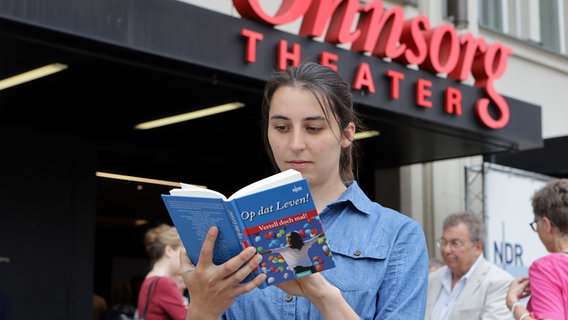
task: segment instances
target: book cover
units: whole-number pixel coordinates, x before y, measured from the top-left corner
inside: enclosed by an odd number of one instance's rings
[[[264,256],[259,268],[243,281],[249,281],[260,272],[267,273],[267,278],[261,288],[335,267],[329,246],[307,182],[296,170],[287,170],[244,187],[228,198],[216,191],[183,184],[181,188],[171,190],[169,195],[161,195],[175,226],[192,261],[197,263],[204,238],[210,226],[215,225],[219,228],[219,234],[214,251],[213,263],[221,264],[237,254],[245,247],[253,246]]]

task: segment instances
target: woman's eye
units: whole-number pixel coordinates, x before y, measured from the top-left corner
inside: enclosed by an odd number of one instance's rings
[[[274,128],[279,131],[286,131],[288,130],[288,126],[284,125],[275,125]]]
[[[306,130],[313,133],[318,132],[321,130],[322,130],[322,128],[313,126],[310,126],[306,128]]]

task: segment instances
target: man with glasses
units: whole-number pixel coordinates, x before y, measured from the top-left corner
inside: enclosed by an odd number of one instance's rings
[[[443,220],[443,235],[437,242],[445,266],[436,271],[430,273],[425,320],[448,320],[511,319],[511,314],[504,302],[510,284],[513,279],[512,275],[487,260],[483,256],[483,251],[486,234],[486,227],[478,215],[466,212],[458,212],[450,215]]]

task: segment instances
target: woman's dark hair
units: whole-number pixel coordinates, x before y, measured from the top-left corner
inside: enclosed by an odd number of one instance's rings
[[[287,234],[286,238],[287,242],[287,246],[291,248],[300,250],[304,245],[304,242],[301,235],[297,232],[296,231],[292,231]]]
[[[361,124],[354,110],[352,100],[352,95],[350,85],[336,72],[330,68],[313,62],[308,62],[295,67],[290,67],[283,71],[277,71],[273,73],[266,83],[262,105],[262,123],[264,144],[269,157],[275,169],[279,171],[269,144],[267,130],[268,130],[269,112],[272,98],[277,89],[283,86],[287,86],[300,89],[309,90],[315,97],[328,120],[335,119],[340,129],[346,128],[350,123],[354,123],[357,129],[361,129]],[[345,182],[355,179],[354,173],[359,154],[358,145],[353,141],[349,147],[342,149],[340,157],[340,178]],[[332,114],[328,116],[328,109]],[[345,131],[341,130],[342,137]]]
[[[553,225],[557,227],[562,234],[568,235],[568,179],[556,179],[549,182],[541,189],[536,192],[535,193],[532,198],[532,204],[534,215],[541,218],[546,217],[550,220]]]

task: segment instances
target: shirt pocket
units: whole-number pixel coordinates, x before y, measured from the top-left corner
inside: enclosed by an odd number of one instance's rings
[[[346,241],[340,244],[335,244],[331,249],[336,267],[324,272],[324,276],[333,284],[343,292],[367,290],[371,289],[376,290],[385,277],[386,265],[389,249],[388,245],[377,245],[370,243],[365,244]]]

